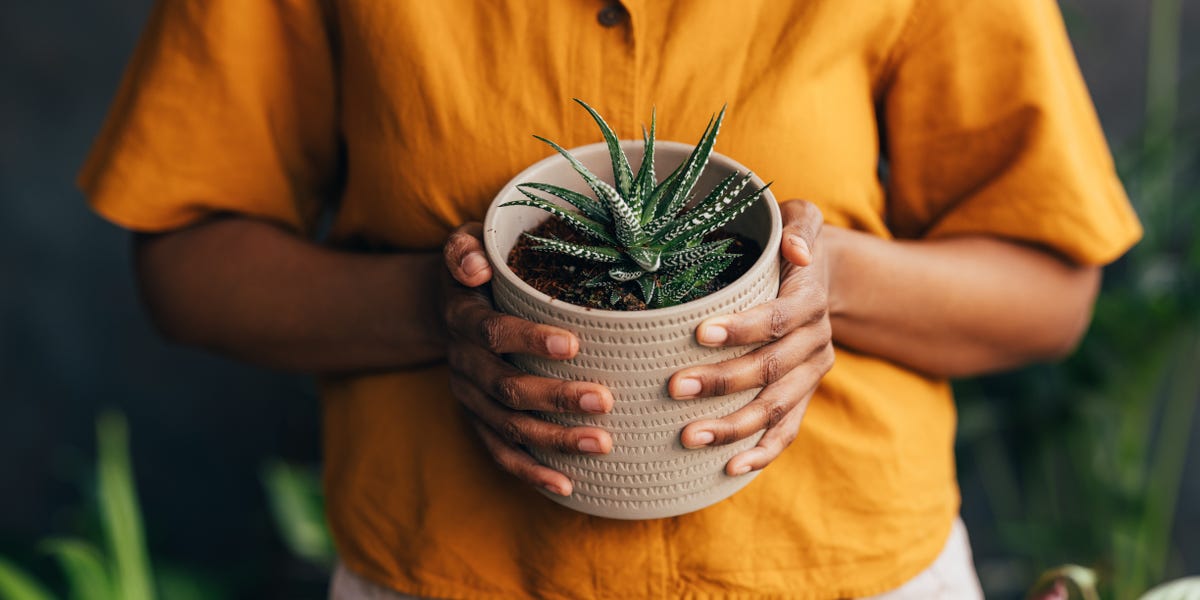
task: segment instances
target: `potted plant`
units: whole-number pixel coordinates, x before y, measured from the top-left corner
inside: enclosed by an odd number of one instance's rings
[[[524,355],[510,357],[515,365],[535,375],[601,383],[611,388],[616,401],[612,412],[604,415],[544,414],[543,418],[570,426],[589,425],[607,429],[613,437],[613,452],[602,456],[581,456],[534,450],[535,458],[573,479],[574,491],[570,497],[547,496],[577,511],[611,518],[644,519],[672,516],[697,510],[728,497],[749,483],[756,473],[733,477],[724,473],[728,459],[754,445],[759,435],[725,446],[685,449],[678,438],[687,422],[725,416],[755,398],[755,389],[711,399],[675,401],[666,392],[669,376],[685,366],[729,360],[754,348],[703,348],[694,338],[695,327],[706,317],[744,310],[775,298],[779,287],[781,214],[769,187],[737,162],[712,151],[725,110],[711,120],[698,145],[655,141],[656,118],[641,141],[621,141],[593,108],[580,101],[600,128],[605,141],[568,151],[541,137],[558,152],[517,174],[495,197],[484,220],[484,245],[494,269],[493,294],[500,311],[574,331],[581,343],[577,357],[565,362]],[[532,284],[518,274],[551,274]],[[659,182],[655,172],[665,166],[670,174]],[[744,271],[731,282],[729,271]],[[636,174],[630,164],[639,161]]]

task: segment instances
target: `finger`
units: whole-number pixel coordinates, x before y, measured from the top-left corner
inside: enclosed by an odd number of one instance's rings
[[[459,227],[451,233],[446,242],[443,251],[446,267],[457,282],[469,287],[476,287],[490,281],[492,274],[491,267],[486,257],[482,240],[482,224],[478,222],[469,222]]]
[[[796,439],[804,416],[813,394],[809,392],[801,400],[776,426],[767,430],[754,447],[733,457],[726,465],[727,474],[735,476],[762,469],[781,455],[784,450]]]
[[[542,377],[527,374],[517,369],[499,357],[477,346],[466,344],[452,346],[447,356],[450,367],[454,373],[472,382],[492,398],[511,409],[523,411],[564,412],[602,414],[612,410],[614,400],[611,391],[601,384],[583,381],[572,381]]]
[[[460,293],[452,293],[446,300],[444,318],[452,334],[482,347],[496,354],[517,353],[535,355],[553,359],[571,359],[579,352],[579,341],[571,332],[552,326],[535,323],[496,311],[485,296],[479,293],[459,288]]]
[[[702,345],[710,347],[728,347],[777,341],[798,329],[812,326],[825,319],[828,303],[826,290],[821,286],[802,283],[794,285],[788,284],[781,288],[777,299],[754,307],[744,312],[710,318],[702,322],[696,329],[696,340]]]
[[[828,345],[809,360],[783,377],[775,384],[764,388],[754,400],[736,411],[722,418],[698,421],[687,425],[681,434],[681,443],[688,448],[725,445],[745,438],[764,429],[770,430],[782,422],[804,397],[812,393],[834,362],[832,346]]]
[[[792,200],[781,204],[781,211],[784,224],[781,252],[785,259],[798,266],[806,266],[812,263],[813,256],[823,223],[823,215],[817,205],[804,200]]]
[[[805,328],[795,330],[778,341],[761,347],[740,357],[718,363],[688,368],[675,373],[669,381],[668,390],[673,398],[679,400],[719,396],[770,385],[799,366],[812,359],[825,347],[829,345],[831,337],[829,322],[822,315]]]
[[[570,454],[606,454],[612,451],[612,441],[609,433],[596,427],[567,427],[538,418],[532,414],[508,409],[487,396],[484,392],[465,379],[451,378],[451,391],[463,405],[511,445],[543,448]]]
[[[540,487],[552,493],[563,496],[569,496],[573,490],[572,482],[563,474],[542,465],[526,452],[508,444],[485,424],[472,420],[473,425],[485,446],[501,469],[532,485]]]

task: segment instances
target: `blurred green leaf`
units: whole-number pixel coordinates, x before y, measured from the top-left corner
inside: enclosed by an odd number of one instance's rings
[[[124,417],[115,413],[105,413],[99,417],[97,427],[98,459],[98,495],[103,527],[109,554],[114,566],[114,591],[120,600],[151,600],[155,598],[146,548],[140,510],[135,493],[129,455],[127,426]]]
[[[40,543],[41,549],[55,556],[67,580],[70,597],[74,600],[107,600],[118,597],[114,592],[101,554],[94,546],[81,540],[58,538],[53,538]]]
[[[54,600],[52,594],[29,574],[0,557],[0,600]]]
[[[293,554],[324,568],[331,567],[335,559],[335,549],[324,519],[324,504],[319,477],[313,471],[279,461],[273,461],[264,466],[261,472],[261,478],[266,491],[271,512],[283,540]]]

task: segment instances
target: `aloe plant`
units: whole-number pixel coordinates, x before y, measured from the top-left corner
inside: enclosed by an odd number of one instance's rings
[[[730,173],[702,199],[694,202],[696,186],[708,162],[725,113],[725,108],[711,118],[700,140],[686,160],[660,182],[655,175],[654,153],[656,114],[652,113],[649,132],[643,127],[644,153],[636,175],[613,130],[595,109],[576,98],[598,125],[608,147],[612,164],[614,184],[608,184],[555,142],[535,135],[563,156],[583,179],[595,197],[546,183],[527,183],[517,186],[525,198],[507,202],[501,206],[525,205],[545,210],[591,241],[590,245],[525,233],[534,243],[533,250],[555,252],[605,266],[608,272],[584,282],[584,286],[610,289],[609,302],[614,307],[631,287],[651,307],[667,307],[687,301],[711,292],[711,282],[741,255],[728,251],[734,238],[706,240],[708,236],[733,220],[761,197],[770,184],[744,195],[753,174]],[[538,195],[535,191],[563,200],[577,210],[571,210]]]

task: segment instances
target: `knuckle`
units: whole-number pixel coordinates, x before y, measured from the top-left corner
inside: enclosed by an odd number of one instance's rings
[[[574,407],[574,403],[573,396],[569,393],[570,389],[570,381],[560,381],[555,387],[551,395],[551,404],[554,409],[559,412],[566,412],[571,411]]]
[[[516,445],[523,445],[526,440],[525,432],[518,417],[511,416],[504,419],[501,424],[500,433],[502,437],[510,443]]]
[[[516,376],[502,376],[495,381],[495,393],[498,399],[504,404],[515,409],[520,409],[523,402],[522,386]]]
[[[722,396],[727,395],[732,390],[733,384],[731,377],[727,373],[722,371],[708,377],[708,383],[705,388],[711,390],[711,396]]]
[[[777,302],[772,305],[769,316],[768,333],[768,338],[772,341],[778,340],[788,333],[789,316],[788,312],[782,303]]]
[[[786,406],[777,402],[773,402],[763,407],[763,418],[765,429],[771,429],[777,426],[787,416],[788,410]]]
[[[777,354],[771,350],[762,354],[759,363],[759,380],[762,385],[767,385],[776,381],[781,377],[783,368],[780,360]]]
[[[504,320],[499,316],[494,315],[483,319],[479,323],[479,335],[485,346],[493,352],[498,352],[504,342],[505,336]]]

